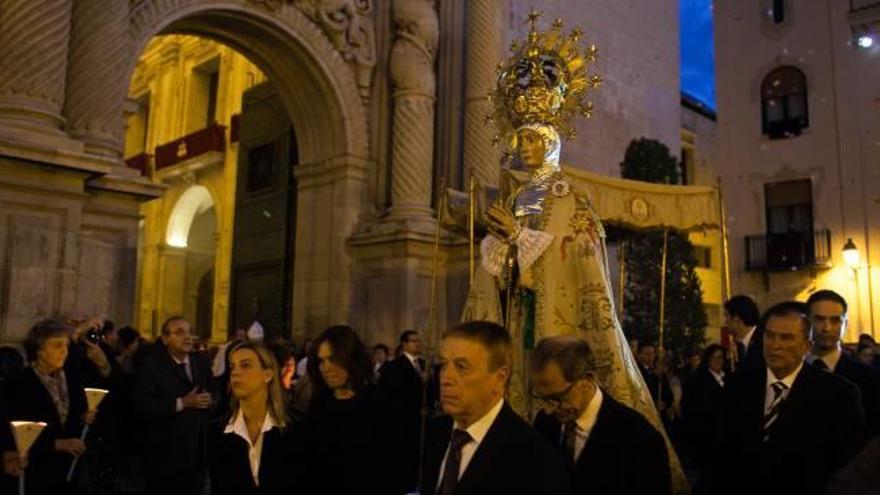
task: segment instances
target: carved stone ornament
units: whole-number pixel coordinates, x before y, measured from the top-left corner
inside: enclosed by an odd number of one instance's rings
[[[371,17],[373,6],[373,0],[293,0],[293,4],[322,29],[345,60],[355,65],[358,84],[363,90],[369,88],[371,72],[376,59],[373,21]],[[273,0],[258,0],[262,3],[273,3]]]
[[[272,11],[277,10],[282,4],[284,0],[249,0],[252,2],[263,6]]]

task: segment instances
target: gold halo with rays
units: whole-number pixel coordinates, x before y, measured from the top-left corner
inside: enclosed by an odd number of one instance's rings
[[[593,106],[586,96],[602,84],[602,78],[588,71],[596,59],[598,48],[594,45],[580,47],[580,41],[584,31],[577,27],[566,36],[563,32],[563,19],[556,19],[549,30],[540,33],[535,27],[542,14],[533,8],[527,17],[530,29],[526,40],[512,43],[510,48],[512,55],[505,61],[498,63],[496,84],[489,96],[493,111],[486,119],[495,125],[496,133],[492,141],[497,144],[501,139],[510,143],[518,127],[528,124],[540,124],[554,126],[562,137],[570,139],[575,136],[574,118],[579,115],[591,118]]]

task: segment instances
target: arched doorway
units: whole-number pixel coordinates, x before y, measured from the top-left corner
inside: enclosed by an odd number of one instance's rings
[[[346,248],[346,241],[356,223],[362,206],[368,159],[366,118],[354,70],[342,57],[324,33],[295,6],[284,2],[254,1],[165,0],[140,2],[134,6],[130,17],[129,36],[135,53],[139,53],[153,36],[161,34],[190,34],[218,41],[239,51],[260,68],[275,85],[282,105],[296,129],[299,161],[296,171],[296,271],[292,281],[293,297],[290,319],[291,334],[298,336],[313,332],[329,324],[347,321],[351,295],[351,263]],[[213,339],[224,339],[228,330],[217,321],[228,321],[231,287],[219,281],[229,277],[229,267],[217,266],[215,272]],[[142,322],[149,309],[143,298],[140,305]],[[218,225],[221,234],[232,225]],[[232,249],[220,242],[219,250]],[[133,59],[128,67],[131,74],[135,63]]]

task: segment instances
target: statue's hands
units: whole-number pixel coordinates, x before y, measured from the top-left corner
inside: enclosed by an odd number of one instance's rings
[[[511,241],[518,235],[521,230],[521,226],[519,224],[510,208],[500,202],[496,202],[490,208],[485,215],[484,219],[490,232],[501,240]]]

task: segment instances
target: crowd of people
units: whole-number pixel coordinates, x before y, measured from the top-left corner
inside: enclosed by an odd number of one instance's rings
[[[165,320],[155,341],[149,343],[130,327],[117,329],[103,320],[78,317],[36,322],[23,343],[25,357],[12,347],[0,347],[0,448],[3,456],[2,493],[15,493],[23,476],[26,494],[398,494],[665,494],[675,490],[667,437],[681,461],[694,493],[876,493],[880,488],[880,375],[873,338],[862,334],[856,350],[842,344],[848,317],[846,300],[834,292],[821,289],[805,303],[785,302],[762,313],[748,296],[735,296],[724,304],[731,341],[691,351],[677,369],[653,343],[629,342],[666,430],[662,432],[599,386],[593,353],[586,341],[569,335],[537,341],[528,365],[529,400],[538,415],[523,419],[505,399],[513,368],[513,339],[500,325],[482,321],[466,322],[444,332],[437,357],[426,359],[418,331],[404,331],[393,354],[383,343],[369,348],[350,326],[332,326],[298,348],[286,340],[265,342],[258,322],[212,350],[197,344],[191,324],[183,316]],[[20,455],[9,421],[39,421],[47,424],[26,455]],[[87,403],[87,387],[110,391],[96,411]]]

